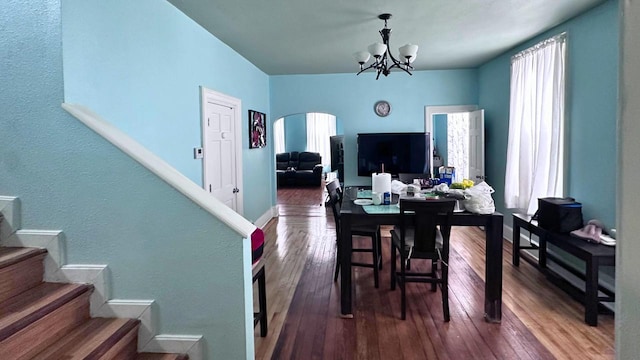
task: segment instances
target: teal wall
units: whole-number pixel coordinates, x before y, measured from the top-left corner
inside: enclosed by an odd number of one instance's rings
[[[616,135],[617,121],[619,41],[618,1],[610,0],[594,9],[534,38],[489,62],[479,68],[479,106],[485,109],[486,153],[486,172],[489,182],[495,189],[494,197],[498,211],[509,213],[504,207],[504,177],[506,166],[506,153],[508,136],[510,59],[512,55],[556,34],[567,31],[567,86],[566,90],[567,172],[567,195],[574,197],[583,203],[584,220],[595,218],[602,220],[607,227],[614,227],[616,216],[616,186],[617,180]],[[510,216],[505,216],[505,223],[511,224]]]
[[[436,149],[437,153],[442,159],[443,165],[447,166],[447,160],[448,138],[447,133],[448,129],[448,125],[447,121],[448,117],[446,114],[437,114],[433,116],[433,125],[434,132],[433,137],[435,138],[434,145]]]
[[[60,105],[64,101],[62,13],[60,0],[26,1],[6,1],[0,9],[0,22],[3,34],[0,38],[0,172],[0,195],[19,196],[22,206],[22,227],[28,229],[62,229],[65,235],[64,244],[67,263],[84,264],[109,264],[112,296],[119,299],[155,299],[159,334],[204,334],[206,356],[223,359],[238,359],[247,357],[246,336],[245,322],[243,257],[248,248],[241,238],[224,226],[220,222],[61,109]],[[102,86],[87,74],[87,91]],[[119,20],[126,23],[127,12],[112,2],[110,6],[121,10]],[[142,23],[152,27],[154,20],[146,17]],[[96,39],[104,47],[109,39]],[[104,9],[106,18],[114,10]],[[153,14],[156,4],[146,9]],[[184,18],[176,13],[178,23]],[[125,82],[124,89],[132,85]]]
[[[274,163],[271,156],[273,144],[269,141],[266,148],[248,150],[248,110],[255,110],[269,114],[269,77],[166,1],[142,0],[138,1],[116,0],[107,2],[96,0],[64,0],[62,16],[65,102],[85,105],[128,134],[198,184],[202,186],[202,160],[193,160],[193,148],[201,145],[200,85],[242,100],[244,190],[244,216],[253,222],[271,208],[271,199],[268,193],[258,190],[264,186],[265,178],[248,174],[271,172]]]
[[[302,113],[303,114],[296,114],[285,116],[285,147],[287,152],[297,151],[299,152],[306,151],[307,142],[306,133],[306,114]]]
[[[404,73],[393,73],[387,77],[376,81],[374,73],[364,73],[358,76],[354,74],[306,75],[271,76],[271,110],[274,115],[273,119],[289,114],[308,112],[323,112],[333,114],[342,120],[342,125],[345,138],[345,181],[347,185],[358,184],[370,184],[370,178],[358,177],[356,166],[357,157],[356,134],[363,132],[420,132],[425,130],[425,106],[472,104],[477,103],[478,93],[477,71],[466,70],[418,71],[411,76]],[[382,99],[389,101],[392,107],[390,115],[383,118],[376,116],[373,110],[374,103]]]

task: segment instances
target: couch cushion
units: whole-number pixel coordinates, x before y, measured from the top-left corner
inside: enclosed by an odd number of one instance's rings
[[[319,153],[309,152],[303,152],[299,154],[299,164],[298,169],[303,170],[313,170],[314,166],[321,163],[321,157]]]
[[[276,154],[276,169],[279,170],[285,170],[288,168],[289,164],[290,157],[290,153],[278,153],[280,154]]]
[[[290,153],[290,157],[288,167],[297,169],[299,165],[299,153],[295,151],[291,152]]]

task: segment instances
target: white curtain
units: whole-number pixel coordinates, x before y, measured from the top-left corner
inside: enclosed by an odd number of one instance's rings
[[[563,151],[565,68],[566,35],[562,34],[537,44],[533,47],[513,56],[511,60],[511,85],[509,131],[505,183],[505,204],[507,208],[514,208],[532,214],[537,210],[537,198],[551,196],[562,196],[563,188]]]
[[[470,134],[469,113],[453,113],[447,115],[447,166],[451,166],[455,167],[455,182],[460,182],[464,179],[469,179],[469,170]]]
[[[331,163],[330,146],[330,136],[336,135],[336,117],[332,115],[323,113],[306,113],[307,137],[307,151],[320,153],[322,160],[322,164],[326,172],[328,171]]]
[[[275,154],[281,153],[285,152],[285,137],[284,126],[285,118],[278,118],[274,123],[273,129],[274,137],[274,148]]]

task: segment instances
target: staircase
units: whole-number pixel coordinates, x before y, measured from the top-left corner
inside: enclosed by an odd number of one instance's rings
[[[111,318],[92,318],[90,300],[95,287],[91,284],[71,283],[56,283],[44,281],[46,249],[41,248],[0,246],[0,359],[14,360],[29,359],[109,359],[154,360],[185,360],[189,358],[187,354],[153,353],[138,353],[138,337],[141,324],[141,319]],[[3,216],[0,212],[0,224],[3,220]],[[0,244],[6,239],[0,238]]]

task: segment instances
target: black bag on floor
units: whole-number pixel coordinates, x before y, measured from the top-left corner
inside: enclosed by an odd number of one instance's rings
[[[538,199],[538,210],[536,213],[539,227],[551,231],[562,233],[568,233],[572,231],[583,227],[582,204],[569,197],[562,198],[549,197]]]

